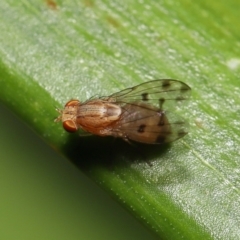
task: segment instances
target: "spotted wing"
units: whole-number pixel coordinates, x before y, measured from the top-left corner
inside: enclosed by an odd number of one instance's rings
[[[140,84],[134,87],[123,90],[119,92],[113,94],[109,96],[109,99],[120,104],[140,102],[147,103],[157,107],[161,109],[173,109],[177,105],[183,101],[189,98],[191,88],[186,84],[180,81],[171,79],[161,79],[159,80],[155,80]]]
[[[122,137],[126,140],[131,140],[151,144],[158,144],[171,142],[180,138],[187,134],[188,130],[188,123],[180,117],[173,111],[176,105],[189,98],[190,92],[190,87],[184,83],[176,80],[166,79],[161,80],[156,80],[144,83],[131,88],[129,88],[114,94],[109,97],[110,101],[112,100],[121,106],[123,112],[121,118],[116,126],[112,130],[114,136],[118,135]]]

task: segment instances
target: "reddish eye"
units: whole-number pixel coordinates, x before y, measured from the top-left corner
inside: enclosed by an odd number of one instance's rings
[[[80,104],[79,100],[72,100],[68,101],[65,105],[65,107],[74,106],[79,105]]]
[[[77,131],[78,130],[76,126],[72,120],[67,120],[63,122],[63,128],[68,132],[72,132],[72,133]]]

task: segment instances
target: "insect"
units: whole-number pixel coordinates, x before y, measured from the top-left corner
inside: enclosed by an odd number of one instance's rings
[[[128,142],[132,141],[150,144],[160,144],[174,141],[182,137],[187,134],[187,123],[172,112],[168,112],[168,110],[173,110],[178,103],[182,104],[182,101],[188,99],[191,88],[181,81],[170,79],[162,79],[160,80],[155,80],[143,83],[131,88],[126,89],[106,97],[102,97],[88,100],[82,103],[78,100],[74,99],[67,102],[63,110],[58,110],[60,116],[55,121],[62,121],[63,127],[67,132],[75,132],[79,129],[85,130],[85,132],[101,136],[111,136],[121,138]]]

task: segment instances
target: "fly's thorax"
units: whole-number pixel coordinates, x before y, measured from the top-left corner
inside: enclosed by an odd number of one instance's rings
[[[76,123],[78,127],[78,128],[82,128],[84,130],[93,134],[104,136],[111,135],[110,133],[112,128],[113,128],[115,123],[120,119],[122,112],[122,111],[121,107],[116,104],[108,102],[108,101],[101,99],[97,99],[95,100],[91,100],[84,103],[77,109],[77,116]]]
[[[78,118],[82,118],[86,120],[86,119],[91,118],[95,118],[96,121],[113,121],[118,120],[122,112],[121,107],[113,103],[108,102],[108,101],[101,100],[97,99],[99,100],[92,100],[82,105],[81,106],[78,110]]]

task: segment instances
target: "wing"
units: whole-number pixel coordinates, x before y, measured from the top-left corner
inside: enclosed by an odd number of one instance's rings
[[[139,102],[147,103],[157,107],[160,109],[173,109],[180,102],[189,98],[191,88],[186,84],[180,81],[171,79],[162,79],[158,80],[155,80],[140,84],[134,87],[125,89],[119,92],[113,94],[109,96],[107,100],[115,102],[122,105],[126,103],[130,103]]]
[[[114,135],[118,135],[118,131],[120,136],[126,140],[130,140],[152,144],[160,144],[174,141],[182,137],[188,133],[188,123],[174,112],[175,107],[189,98],[191,88],[181,81],[170,79],[163,79],[159,80],[155,80],[144,83],[131,88],[126,89],[117,93],[112,94],[107,100],[115,102],[122,107],[123,113],[116,127],[112,129]]]
[[[182,118],[175,114],[167,111],[162,111],[157,108],[147,104],[143,103],[137,104],[127,104],[122,107],[123,113],[120,119],[117,124],[112,130],[112,135],[119,136],[126,140],[131,140],[144,143],[153,144],[159,144],[171,142],[176,140],[184,136],[188,133],[188,125]]]

